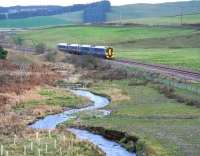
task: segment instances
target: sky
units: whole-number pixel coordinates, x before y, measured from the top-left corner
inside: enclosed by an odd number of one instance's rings
[[[0,6],[10,6],[21,5],[25,6],[30,5],[63,5],[65,6],[75,4],[81,4],[94,2],[99,0],[0,0]],[[168,2],[185,1],[189,1],[187,0],[141,0],[111,0],[109,1],[113,4],[111,5],[122,5],[126,4],[143,3],[157,3]]]

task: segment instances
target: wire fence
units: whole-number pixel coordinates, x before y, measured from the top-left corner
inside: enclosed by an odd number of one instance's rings
[[[145,78],[144,79],[155,83],[159,83],[169,87],[170,88],[185,90],[193,93],[197,95],[200,95],[200,83],[186,80],[187,79],[180,79],[168,76],[165,76],[158,73],[148,72],[144,70],[140,69],[133,69],[137,72],[143,73],[142,74],[141,78]]]

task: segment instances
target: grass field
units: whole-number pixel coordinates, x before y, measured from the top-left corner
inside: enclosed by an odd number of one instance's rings
[[[46,26],[57,25],[70,24],[66,21],[61,19],[58,19],[54,17],[34,17],[30,18],[23,19],[9,20],[2,20],[0,23],[0,27],[7,28],[17,28],[15,27],[20,28],[39,27]]]
[[[28,18],[22,19],[16,19],[0,20],[0,28],[26,28],[39,27],[64,25],[73,24],[77,24],[82,22],[82,12],[75,12],[73,13],[63,14],[51,16],[41,16]]]
[[[71,92],[60,89],[51,88],[49,87],[45,87],[47,88],[42,88],[38,91],[37,95],[38,94],[40,98],[35,99],[31,99],[30,101],[23,102],[15,108],[16,110],[20,111],[28,109],[33,109],[39,107],[43,105],[49,106],[53,108],[53,107],[62,108],[78,108],[83,107],[89,103],[89,102],[90,101],[85,98],[80,97],[76,96],[73,94]]]
[[[194,107],[187,106],[183,103],[178,103],[175,101],[167,98],[156,90],[152,88],[149,85],[145,86],[133,86],[129,85],[132,80],[122,80],[124,81],[104,82],[94,85],[91,89],[99,93],[103,93],[111,96],[113,102],[106,108],[113,111],[112,112],[111,116],[100,118],[88,115],[88,113],[84,114],[81,114],[81,123],[86,125],[95,126],[101,126],[106,128],[110,128],[127,132],[133,135],[139,136],[140,139],[145,140],[146,144],[148,145],[147,152],[152,155],[179,156],[185,155],[196,156],[200,155],[200,137],[199,133],[200,127],[199,128],[200,122],[200,110]],[[121,90],[120,94],[114,90]]]
[[[66,131],[54,131],[49,134],[47,131],[38,133],[38,139],[36,133],[28,134],[24,134],[22,138],[22,136],[16,136],[12,138],[8,137],[5,136],[0,138],[0,144],[3,150],[3,155],[7,155],[12,156],[21,155],[36,156],[40,155],[57,156],[55,155],[78,156],[82,155],[93,156],[95,155],[99,156],[101,155],[101,151],[86,141],[81,141],[75,138],[75,136],[65,130]]]
[[[74,43],[87,44],[102,44],[107,45],[118,44],[122,42],[125,43],[129,41],[141,40],[143,39],[160,38],[176,36],[187,35],[197,32],[194,30],[184,29],[168,28],[164,28],[142,27],[104,27],[82,26],[69,26],[67,27],[57,28],[53,28],[38,30],[28,31],[20,33],[19,32],[19,36],[20,36],[26,40],[32,40],[38,42],[44,42],[48,46],[52,48],[55,48],[56,44],[60,42]]]
[[[177,66],[199,70],[200,65],[199,61],[200,55],[200,44],[199,46],[200,38],[199,31],[192,29],[165,28],[151,27],[104,27],[82,26],[77,26],[75,27],[70,26],[66,27],[58,28],[53,28],[38,30],[28,31],[17,34],[26,40],[27,40],[28,44],[32,44],[30,41],[45,43],[49,48],[55,48],[57,43],[63,42],[70,43],[88,44],[105,45],[110,45],[114,47],[117,58],[121,58],[138,59],[147,62],[165,64],[173,66]]]
[[[192,14],[190,15],[183,15],[182,17],[180,16],[158,17],[141,18],[130,19],[126,20],[126,19],[119,21],[119,19],[118,19],[114,22],[118,23],[121,22],[122,24],[125,23],[135,23],[139,24],[156,25],[173,25],[190,24],[199,24],[200,22],[200,14]]]
[[[181,49],[134,49],[131,51],[121,51],[117,52],[117,57],[121,58],[130,59],[134,59],[139,60],[150,63],[155,63],[168,65],[176,67],[181,67],[188,68],[196,70],[200,70],[200,62],[199,64],[200,56],[200,49],[198,48],[183,48]]]

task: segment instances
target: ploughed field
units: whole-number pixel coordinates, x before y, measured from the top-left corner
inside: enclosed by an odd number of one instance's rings
[[[61,27],[45,29],[27,31],[19,33],[18,35],[26,40],[26,44],[32,45],[35,43],[45,43],[48,47],[52,48],[56,48],[56,44],[60,42],[73,43],[85,44],[106,45],[113,46],[115,50],[116,58],[138,59],[145,62],[154,63],[164,64],[172,66],[188,68],[196,70],[199,70],[200,64],[199,57],[200,59],[200,44],[199,46],[200,38],[200,31],[195,29],[156,27],[106,27],[84,26],[64,26],[66,27]]]

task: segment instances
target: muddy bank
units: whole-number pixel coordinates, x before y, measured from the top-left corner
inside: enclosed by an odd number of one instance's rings
[[[90,127],[82,125],[76,126],[78,125],[73,125],[69,127],[83,130],[86,130],[95,134],[96,134],[100,135],[109,140],[110,140],[114,141],[118,143],[128,150],[128,151],[133,152],[134,152],[135,154],[136,150],[137,143],[139,139],[138,137],[129,135],[128,133],[119,131],[106,129],[102,127]]]

